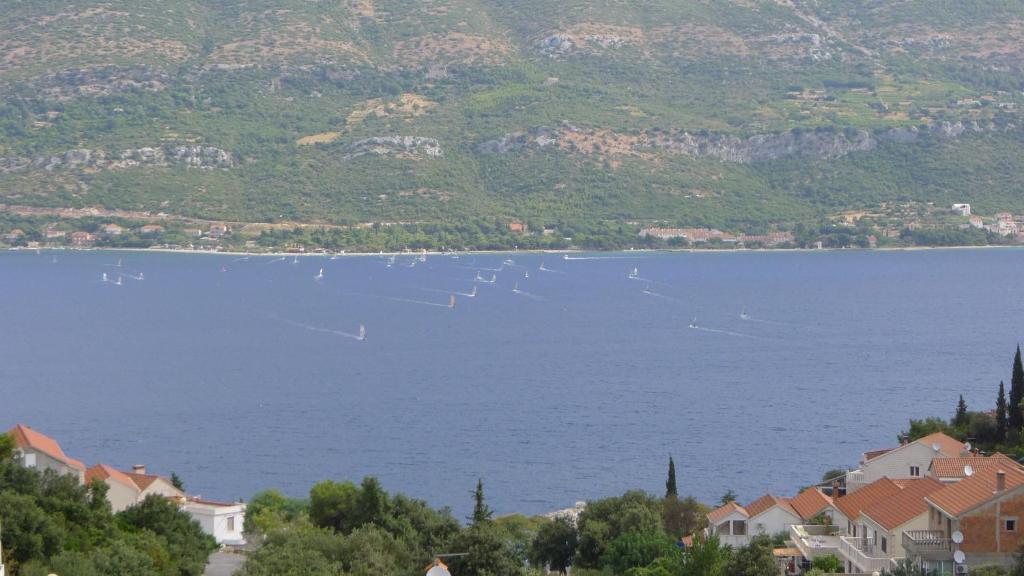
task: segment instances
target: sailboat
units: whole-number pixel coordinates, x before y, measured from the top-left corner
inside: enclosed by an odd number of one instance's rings
[[[119,257],[115,266],[118,267],[122,267],[122,263],[123,259]]]
[[[420,255],[419,260],[420,262],[425,263],[427,260],[427,255],[426,250],[423,250]]]
[[[453,309],[456,305],[456,298],[454,294],[450,296],[450,302],[448,307]]]
[[[108,276],[106,272],[102,273],[101,281],[104,282],[109,282]]]
[[[694,329],[695,329],[698,327],[697,323],[697,319],[695,316],[689,325],[689,328]]]
[[[748,320],[749,318],[748,314],[747,313],[745,307],[742,310],[740,315],[740,319],[744,320]]]
[[[362,341],[366,339],[366,330],[364,325],[360,324],[359,326],[359,330],[357,338],[357,340]]]
[[[634,267],[632,271],[630,272],[629,277],[631,279],[636,279],[638,276],[638,268]]]
[[[299,264],[299,262],[297,256],[297,255],[293,257],[292,265],[293,264]]]
[[[120,286],[123,284],[123,280],[121,275],[120,274],[114,284]]]
[[[324,269],[322,266],[319,270],[319,273],[315,276],[315,280],[322,280],[324,277]]]
[[[515,293],[519,293],[520,291],[518,287],[518,283],[517,281],[514,285],[513,292]]]

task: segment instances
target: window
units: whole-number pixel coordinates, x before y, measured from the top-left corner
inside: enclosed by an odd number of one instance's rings
[[[884,553],[887,553],[887,539],[884,535],[880,540],[881,551]]]
[[[231,532],[235,531],[235,517],[230,515],[227,519],[227,529],[230,533]]]
[[[1017,525],[1017,518],[1005,518],[1004,521],[1005,530],[1008,532],[1015,532]]]
[[[719,525],[716,530],[717,534],[727,536],[731,534],[730,529],[731,524],[728,520]]]
[[[36,454],[32,453],[24,453],[23,458],[24,466],[28,468],[34,468],[36,465]]]
[[[733,530],[732,535],[746,535],[746,525],[745,521],[735,520],[737,521],[733,521]]]
[[[920,467],[918,466],[910,466],[910,476],[913,477],[920,477]]]

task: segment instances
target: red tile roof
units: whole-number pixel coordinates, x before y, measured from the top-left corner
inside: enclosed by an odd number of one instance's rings
[[[104,464],[98,464],[86,470],[85,481],[87,485],[96,480],[105,481],[109,479],[113,479],[122,483],[131,488],[137,488],[136,484],[128,475],[109,466]]]
[[[84,472],[86,468],[82,462],[71,458],[64,453],[57,442],[51,438],[34,430],[27,426],[18,424],[8,432],[13,436],[16,447],[23,450],[28,449],[34,450],[47,455],[73,468],[79,469]]]
[[[143,491],[157,480],[163,477],[156,475],[141,474],[129,472],[123,473],[141,490]]]
[[[940,458],[933,459],[930,470],[935,477],[942,478],[965,478],[965,467],[969,465],[976,471],[994,466],[1001,467],[1020,468],[1020,464],[1000,452],[988,457],[975,455],[964,457]]]
[[[893,448],[885,448],[887,449],[882,449],[866,452],[864,454],[864,462],[869,461],[877,457],[887,453],[893,450]]]
[[[768,510],[773,507],[778,507],[798,517],[798,515],[791,505],[788,499],[777,497],[771,494],[767,494],[743,507],[750,518],[754,517]]]
[[[833,505],[849,519],[855,519],[860,515],[861,511],[900,492],[901,488],[897,483],[888,478],[882,478],[842,497],[834,499]]]
[[[914,442],[931,447],[939,447],[939,452],[948,457],[955,457],[963,455],[965,448],[965,443],[940,432],[937,432],[921,438]]]
[[[816,515],[833,502],[832,498],[826,495],[819,488],[808,488],[795,497],[790,500],[790,504],[799,516],[805,520],[809,519]]]
[[[946,485],[933,478],[907,480],[904,488],[897,494],[863,508],[861,514],[870,518],[884,528],[891,531],[928,511],[928,505],[924,497],[943,489]]]
[[[734,512],[738,512],[745,517],[749,517],[748,512],[741,506],[734,502],[730,502],[708,513],[707,517],[710,523],[715,524],[724,519]]]
[[[978,471],[973,475],[955,483],[946,485],[943,489],[932,494],[927,497],[928,502],[935,506],[950,516],[958,517],[990,501],[1001,494],[996,493],[996,483],[997,473],[1001,471],[1005,474],[1005,492],[1024,486],[1024,471],[1019,467],[990,467]]]

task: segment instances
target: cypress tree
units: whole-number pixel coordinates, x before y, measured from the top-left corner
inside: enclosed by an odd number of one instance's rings
[[[670,456],[669,460],[668,475],[666,483],[666,498],[676,498],[678,495],[677,488],[675,467],[673,458]]]
[[[957,407],[953,423],[955,427],[961,427],[967,424],[967,406],[961,393]]]
[[[492,512],[485,502],[482,484],[482,479],[478,479],[478,483],[474,492],[474,508],[472,518],[471,518],[474,525],[481,524],[490,520],[492,516]]]
[[[996,438],[998,442],[1005,442],[1007,434],[1007,402],[1004,389],[1004,384],[1001,380],[996,403]]]
[[[1021,403],[1024,398],[1024,365],[1022,365],[1020,346],[1018,345],[1014,359],[1011,386],[1009,394],[1008,417],[1009,432],[1018,433],[1024,423],[1024,415],[1021,411]]]

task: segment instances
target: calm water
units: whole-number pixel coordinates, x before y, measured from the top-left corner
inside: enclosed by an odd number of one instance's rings
[[[358,479],[376,474],[385,486],[468,514],[475,479],[481,476],[496,511],[537,513],[636,487],[661,492],[669,453],[678,461],[680,491],[713,502],[729,487],[747,501],[768,490],[788,496],[830,468],[856,464],[862,450],[890,446],[911,415],[950,415],[961,392],[971,408],[991,405],[1000,379],[1009,379],[1013,348],[1022,335],[1023,250],[954,250],[950,251],[597,255],[592,260],[516,254],[494,284],[477,283],[479,294],[446,308],[449,292],[469,292],[478,269],[487,280],[507,256],[434,257],[411,268],[407,257],[390,267],[379,257],[274,259],[171,254],[57,253],[0,253],[0,428],[22,422],[55,436],[75,458],[123,467],[144,462],[152,471],[179,473],[191,492],[218,499],[245,497],[270,486],[301,496],[319,479]],[[99,281],[104,272],[125,282],[120,286]],[[366,325],[365,342],[348,337]],[[634,266],[643,280],[627,278]]]

